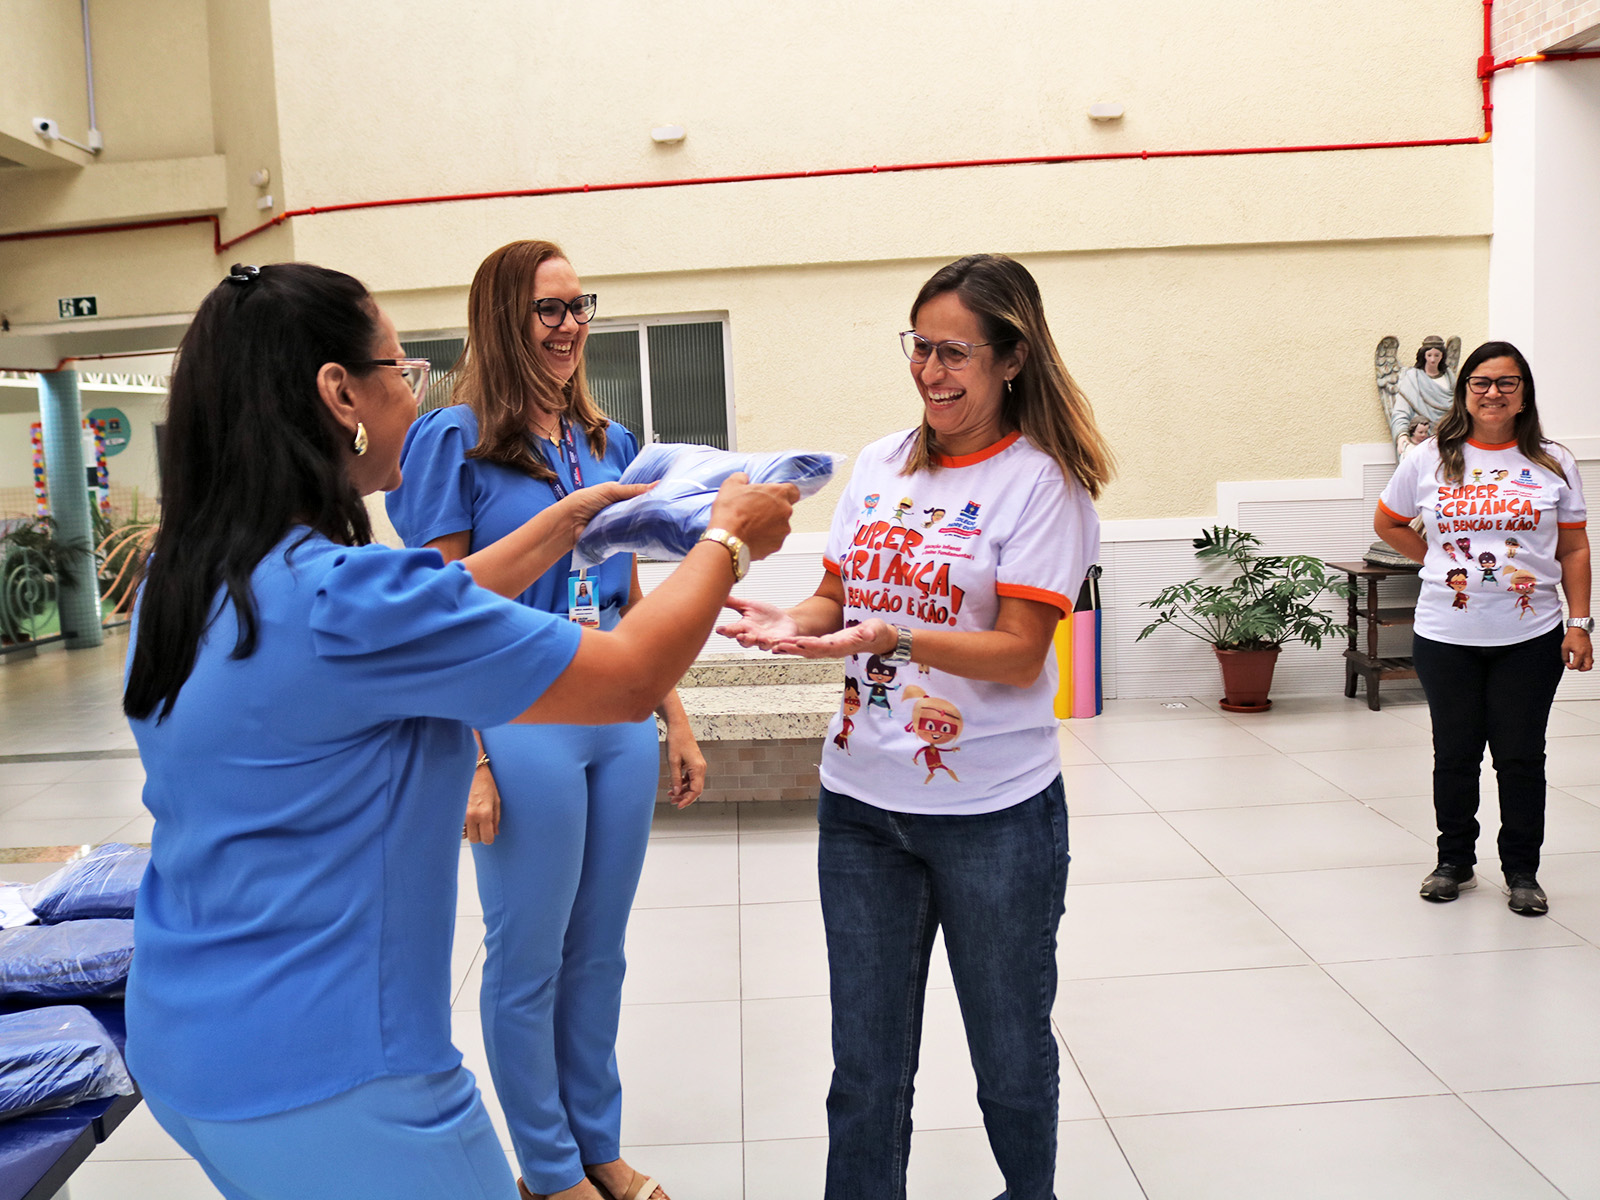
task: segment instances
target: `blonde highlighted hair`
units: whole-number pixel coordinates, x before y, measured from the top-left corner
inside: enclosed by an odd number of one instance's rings
[[[979,254],[966,256],[940,269],[922,286],[910,311],[913,325],[922,306],[935,297],[951,291],[979,318],[985,338],[999,359],[1014,353],[1019,343],[1027,343],[1028,353],[1002,400],[1002,424],[1016,431],[1058,463],[1064,477],[1074,478],[1095,498],[1114,475],[1114,456],[1095,422],[1090,403],[1067,370],[1048,328],[1038,284],[1022,264],[1005,255]],[[937,468],[937,438],[925,421],[913,437],[902,475]]]
[[[597,459],[606,451],[607,419],[589,392],[583,360],[569,380],[563,381],[545,366],[533,344],[540,328],[535,310],[535,275],[540,264],[567,258],[558,245],[542,240],[522,240],[498,248],[485,259],[476,272],[469,293],[468,335],[455,390],[456,401],[469,407],[478,421],[479,439],[466,456],[499,463],[544,481],[556,478],[544,457],[530,443],[529,418],[536,412],[559,415],[580,429]]]

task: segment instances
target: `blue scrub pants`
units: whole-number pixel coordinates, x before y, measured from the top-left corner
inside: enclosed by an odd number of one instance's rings
[[[512,725],[482,731],[503,806],[495,843],[473,847],[487,933],[481,1004],[483,1030],[490,1068],[527,1187],[535,1193],[553,1193],[582,1181],[584,1167],[620,1157],[621,1092],[615,1057],[627,922],[644,860],[658,780],[659,746],[655,720],[606,726]]]
[[[460,1068],[429,1075],[391,1076],[374,1080],[326,1100],[264,1117],[231,1121],[199,1120],[178,1114],[153,1097],[144,1098],[159,1123],[201,1165],[216,1189],[229,1200],[515,1200],[518,1191],[471,1072]]]

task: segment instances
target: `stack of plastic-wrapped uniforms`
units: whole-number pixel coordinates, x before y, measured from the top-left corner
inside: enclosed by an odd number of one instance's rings
[[[619,482],[626,484],[656,483],[651,492],[607,507],[589,522],[573,553],[574,566],[589,570],[616,553],[628,552],[663,561],[676,561],[685,557],[708,527],[711,509],[718,489],[733,473],[745,472],[753,484],[794,483],[804,499],[825,488],[844,455],[800,452],[741,454],[693,444],[653,443],[645,447],[624,472]]]
[[[139,884],[149,860],[149,850],[109,843],[34,885],[9,889],[4,906],[6,928],[0,930],[0,1120],[136,1091],[112,1036],[86,1005],[102,1006],[123,996],[133,952],[133,911]]]

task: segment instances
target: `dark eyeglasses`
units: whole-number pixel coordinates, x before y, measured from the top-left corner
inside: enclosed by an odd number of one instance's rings
[[[550,328],[559,328],[564,322],[566,316],[569,312],[576,323],[582,325],[589,323],[597,309],[597,294],[583,294],[568,302],[557,298],[538,299],[534,303],[534,308],[541,323]]]
[[[1520,376],[1511,375],[1497,378],[1482,376],[1472,376],[1467,379],[1467,384],[1472,393],[1479,395],[1487,394],[1491,386],[1495,386],[1501,395],[1514,395],[1519,389],[1523,381]]]
[[[909,360],[915,364],[924,364],[936,353],[941,364],[949,370],[956,371],[963,369],[969,362],[975,349],[992,343],[973,343],[953,339],[935,343],[911,331],[905,331],[899,334],[903,350]]]
[[[342,364],[348,367],[390,366],[400,369],[404,379],[419,404],[422,400],[428,385],[431,367],[430,361],[425,358],[381,358],[383,359],[361,360]]]

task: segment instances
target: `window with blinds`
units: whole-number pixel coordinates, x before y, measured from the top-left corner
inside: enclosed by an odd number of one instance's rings
[[[637,322],[591,325],[584,356],[590,392],[609,417],[630,429],[642,445],[655,441],[690,442],[731,450],[730,362],[725,321],[664,318]],[[452,404],[456,368],[465,344],[463,337],[411,338],[400,343],[406,357],[426,357],[431,363],[430,382],[421,413]]]
[[[589,388],[609,417],[631,429],[642,445],[657,441],[696,443],[726,449],[732,448],[729,396],[729,361],[725,321],[687,321],[676,318],[625,325],[591,326],[584,354]]]
[[[456,377],[455,369],[465,345],[464,338],[442,338],[402,340],[401,345],[404,357],[427,358],[430,364],[430,379],[427,391],[419,408],[419,414],[447,406],[453,402],[452,395]]]

